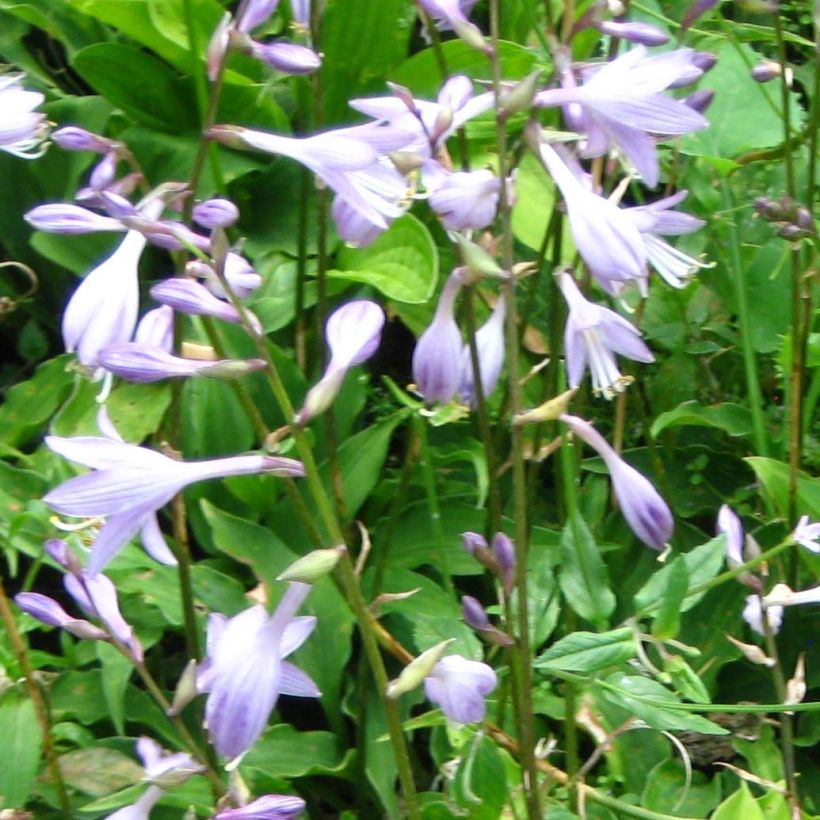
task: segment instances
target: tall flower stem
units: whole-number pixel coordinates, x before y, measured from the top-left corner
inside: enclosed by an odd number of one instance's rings
[[[740,236],[736,225],[734,211],[735,205],[728,181],[721,188],[724,211],[727,215],[726,227],[728,235],[729,256],[735,292],[740,328],[740,339],[747,389],[747,395],[751,414],[755,449],[758,455],[767,456],[769,452],[768,439],[766,434],[763,410],[763,399],[758,376],[756,356],[752,341],[751,329],[752,325],[748,299],[746,273],[740,257]]]
[[[64,780],[55,748],[48,711],[28,656],[28,650],[20,634],[3,585],[0,578],[0,616],[5,626],[8,637],[24,676],[26,688],[33,706],[42,739],[44,753],[58,799],[61,814],[64,820],[71,820],[73,815]]]
[[[525,468],[523,426],[515,425],[512,430],[513,502],[515,522],[515,544],[517,567],[517,611],[518,645],[513,657],[514,674],[518,684],[516,694],[516,715],[519,732],[527,810],[530,820],[541,820],[532,707],[531,654],[529,629],[527,575],[528,551],[527,493]],[[499,198],[502,232],[503,266],[510,274],[504,283],[507,301],[507,312],[505,329],[510,411],[513,416],[521,411],[522,401],[518,359],[518,320],[515,279],[512,275],[513,260],[511,208],[505,184],[501,184]],[[499,55],[500,0],[490,0],[491,61],[493,88],[497,115],[496,132],[499,178],[504,180],[508,177],[506,127],[501,112],[501,73]]]

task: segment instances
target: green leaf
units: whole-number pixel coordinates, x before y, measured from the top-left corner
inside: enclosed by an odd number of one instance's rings
[[[641,799],[642,806],[653,811],[689,818],[706,818],[720,801],[721,795],[720,781],[716,776],[708,780],[702,772],[694,771],[691,784],[687,784],[687,775],[682,763],[677,760],[665,760],[655,766],[648,775]]]
[[[79,52],[73,60],[73,67],[92,88],[133,119],[159,131],[175,133],[194,130],[199,122],[190,81],[182,80],[162,62],[149,54],[133,46],[112,42],[92,45]]]
[[[704,426],[720,429],[732,436],[739,436],[748,435],[751,431],[751,417],[748,408],[736,404],[726,403],[710,406],[704,406],[695,400],[685,402],[674,409],[661,414],[654,421],[651,428],[651,435],[656,439],[666,428],[685,425]]]
[[[681,606],[689,586],[689,572],[685,561],[680,556],[670,563],[668,572],[665,577],[665,587],[660,600],[660,605],[655,616],[652,626],[652,634],[659,639],[664,640],[675,637],[679,633],[680,625]]]
[[[23,807],[26,803],[36,778],[39,766],[42,741],[33,705],[30,700],[15,688],[10,688],[5,691],[0,699],[0,758],[4,762],[0,769],[0,806],[11,809]]]
[[[672,686],[684,697],[694,702],[709,703],[711,699],[708,691],[701,680],[684,658],[677,655],[668,655],[664,660],[663,670],[669,675]]]
[[[635,640],[632,628],[625,627],[602,633],[577,632],[562,638],[535,659],[534,664],[535,668],[583,672],[588,673],[624,662],[635,656]]]
[[[112,722],[120,735],[125,735],[124,714],[125,692],[134,669],[133,663],[110,644],[99,641],[94,644],[102,669],[103,692]]]
[[[139,783],[144,775],[144,770],[135,760],[113,749],[97,746],[92,746],[87,748],[77,749],[59,756],[60,769],[67,785],[92,797],[101,797]]]
[[[278,778],[291,778],[316,775],[344,776],[349,758],[337,737],[329,732],[321,731],[300,732],[288,724],[280,724],[266,730],[262,736],[243,760],[242,768],[256,769],[267,777]]]
[[[725,536],[721,535],[695,548],[689,552],[678,556],[665,567],[654,573],[634,597],[635,605],[637,610],[653,608],[662,602],[669,589],[672,575],[679,570],[673,568],[678,560],[686,566],[690,588],[704,583],[717,575],[723,563],[725,551]],[[681,612],[689,611],[706,593],[702,592],[684,598],[680,605]]]
[[[765,820],[765,815],[753,797],[746,783],[741,781],[737,790],[722,802],[711,816],[711,820]]]
[[[759,457],[748,457],[743,460],[751,466],[762,486],[763,490],[782,516],[787,517],[789,477],[789,469],[787,464],[769,458]],[[812,477],[803,472],[799,472],[797,482],[797,514],[808,514],[812,520],[820,519],[820,480]]]
[[[508,797],[508,784],[505,767],[498,748],[489,737],[478,735],[469,745],[455,777],[454,789],[457,800],[463,806],[469,809],[469,817],[475,820],[497,820]]]
[[[614,594],[610,588],[607,569],[601,557],[591,532],[582,517],[578,513],[564,528],[561,539],[561,550],[562,562],[559,568],[559,582],[562,592],[570,605],[580,616],[593,623],[600,623],[605,621],[615,608],[616,600]]]
[[[712,721],[693,713],[668,707],[666,704],[674,705],[680,703],[676,696],[657,681],[645,677],[623,673],[615,673],[606,679],[607,686],[603,691],[604,697],[611,702],[621,706],[656,730],[685,731],[689,730],[707,734],[728,734],[727,730]]]
[[[688,154],[718,157],[733,157],[745,151],[766,148],[780,144],[783,139],[783,127],[780,115],[780,97],[768,88],[754,81],[749,72],[760,56],[748,46],[725,42],[718,45],[714,52],[718,59],[715,68],[702,78],[698,88],[717,91],[708,113],[709,128],[685,136],[680,140],[681,151]],[[791,121],[793,129],[800,130],[805,115],[797,102],[797,94],[791,94]]]
[[[346,247],[341,250],[338,256],[339,270],[328,271],[328,277],[367,284],[379,290],[386,296],[399,302],[415,304],[427,302],[434,292],[438,277],[438,257],[437,250],[428,230],[420,221],[410,214],[406,214],[397,220],[368,247],[361,249]]]

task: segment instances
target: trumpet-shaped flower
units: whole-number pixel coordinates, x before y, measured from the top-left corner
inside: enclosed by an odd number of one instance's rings
[[[617,295],[629,281],[636,281],[644,294],[646,289],[646,250],[641,234],[632,221],[613,203],[589,190],[574,174],[552,146],[542,141],[537,127],[530,131],[530,137],[537,146],[540,157],[562,194],[567,208],[572,235],[577,249],[592,274],[608,294]]]
[[[43,500],[59,514],[80,517],[106,517],[106,522],[95,540],[86,571],[93,578],[129,540],[146,525],[156,524],[154,514],[188,484],[210,479],[242,474],[271,473],[276,475],[301,476],[304,472],[301,463],[292,459],[257,455],[247,455],[196,462],[181,462],[146,448],[103,437],[85,437],[65,438],[50,436],[45,441],[51,449],[69,460],[92,468],[92,472],[70,479],[47,494]]]
[[[671,511],[652,483],[637,470],[622,459],[618,454],[588,422],[577,417],[562,413],[559,418],[571,428],[572,432],[596,450],[603,460],[610,474],[612,485],[622,513],[636,536],[648,546],[662,551],[672,534],[674,523]]]
[[[471,172],[447,172],[435,163],[428,161],[425,167],[432,170],[425,173],[425,184],[431,191],[428,202],[447,230],[478,230],[486,227],[494,220],[497,209],[501,182],[490,170],[482,170]]]
[[[296,423],[303,424],[328,408],[338,394],[347,371],[354,366],[362,363],[372,356],[378,347],[385,318],[383,310],[372,301],[360,300],[344,304],[331,314],[326,323],[325,334],[330,356],[330,360],[320,381],[310,389],[305,399],[304,405],[297,416]]]
[[[462,338],[454,317],[454,302],[463,282],[461,269],[455,269],[448,279],[441,293],[433,320],[417,342],[412,361],[413,376],[418,391],[428,403],[438,402],[447,403],[454,397],[461,385],[462,376],[463,346]]]
[[[483,396],[488,397],[496,387],[504,364],[505,348],[504,324],[506,313],[506,303],[503,295],[497,301],[489,318],[476,332],[476,343]],[[475,387],[475,377],[469,345],[464,345],[462,353],[462,373],[460,391],[461,402],[475,406],[478,402]]]
[[[164,305],[147,312],[140,320],[134,333],[134,341],[146,345],[157,347],[169,354],[173,349],[173,335],[174,315],[173,310],[170,306]]]
[[[659,179],[659,166],[652,135],[679,135],[707,127],[708,123],[701,115],[683,103],[660,93],[691,71],[694,52],[690,49],[681,49],[650,57],[643,46],[638,46],[587,74],[583,85],[571,88],[551,89],[536,94],[535,104],[543,107],[577,103],[584,112],[587,138],[585,156],[603,156],[614,143],[620,149],[650,187],[656,186]]]
[[[40,147],[46,134],[45,115],[32,110],[44,101],[44,95],[38,92],[27,91],[20,85],[23,75],[18,73],[11,73],[0,77],[0,149],[23,158],[36,158],[42,154]]]
[[[265,795],[239,808],[221,810],[215,815],[214,820],[290,820],[301,815],[305,807],[305,801],[298,797],[289,795]]]
[[[497,686],[497,675],[491,667],[484,663],[467,659],[459,655],[448,655],[437,662],[431,674],[424,679],[424,687],[427,698],[440,707],[449,720],[460,724],[475,723],[484,719],[486,712],[486,698]]]
[[[581,382],[585,368],[589,368],[594,392],[610,399],[617,393],[622,392],[628,381],[618,370],[615,354],[623,355],[635,361],[648,363],[654,361],[654,356],[640,337],[639,331],[625,319],[610,309],[594,304],[586,299],[569,273],[561,272],[558,277],[559,286],[569,307],[569,313],[565,328],[565,353],[570,387],[577,387]]]
[[[310,589],[310,585],[291,583],[273,614],[269,615],[262,606],[254,606],[229,619],[219,614],[212,614],[208,623],[207,656],[197,672],[197,689],[208,693],[205,714],[208,731],[218,753],[231,760],[247,752],[260,736],[280,695],[285,694],[306,697],[317,697],[321,694],[310,677],[284,659],[305,641],[317,624],[315,617],[293,617]]]

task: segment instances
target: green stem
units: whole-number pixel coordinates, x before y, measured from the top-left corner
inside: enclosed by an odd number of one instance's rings
[[[516,714],[524,779],[523,783],[529,820],[541,820],[541,814],[533,719],[531,668],[531,653],[528,614],[528,585],[527,581],[528,549],[527,490],[524,454],[524,426],[517,425],[512,428],[513,502],[515,525],[515,545],[517,568],[517,610],[518,642],[512,656],[516,685]],[[521,411],[522,401],[518,357],[518,315],[516,301],[516,284],[513,275],[513,239],[511,223],[511,204],[508,198],[506,184],[501,184],[499,195],[499,208],[502,227],[500,241],[503,251],[503,268],[509,273],[504,285],[507,302],[507,313],[505,329],[510,412],[513,416]],[[499,56],[500,0],[490,0],[491,57],[492,81],[496,113],[496,146],[498,153],[498,173],[502,182],[508,177],[507,156],[507,139],[505,123],[501,115],[501,72]]]
[[[67,792],[65,782],[56,752],[48,711],[44,699],[34,675],[34,671],[29,660],[27,647],[20,634],[1,579],[0,580],[0,616],[5,625],[7,634],[24,676],[26,688],[33,706],[41,734],[44,753],[64,820],[71,820],[73,814]]]
[[[746,380],[748,399],[752,419],[754,444],[758,455],[767,456],[769,451],[763,408],[763,398],[760,386],[755,352],[752,341],[752,323],[748,300],[746,273],[740,257],[740,236],[733,216],[727,216],[727,231],[729,235],[729,253],[739,318],[740,339]],[[728,215],[735,207],[729,181],[725,180],[721,188],[724,209]]]

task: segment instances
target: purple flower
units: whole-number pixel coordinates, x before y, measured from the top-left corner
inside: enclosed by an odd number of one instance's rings
[[[134,333],[134,341],[144,345],[158,347],[168,353],[173,350],[174,312],[170,306],[164,305],[147,312],[140,320]]]
[[[363,248],[369,246],[380,236],[384,229],[362,216],[358,210],[344,199],[338,196],[333,199],[331,213],[339,235],[350,247]]]
[[[768,625],[771,633],[776,635],[779,631],[781,626],[784,612],[783,605],[773,605],[763,608],[759,594],[754,594],[746,597],[742,617],[751,628],[760,635],[765,635],[765,630],[763,624],[763,614],[765,610]]]
[[[490,53],[491,49],[485,40],[479,28],[468,20],[466,15],[469,14],[477,0],[420,0],[420,4],[436,23],[438,28],[442,30],[453,30],[459,38],[472,47]]]
[[[265,361],[260,359],[240,360],[207,360],[187,359],[170,354],[160,347],[137,342],[123,342],[107,345],[100,353],[98,359],[100,365],[113,374],[128,381],[138,383],[148,383],[178,377],[201,376],[215,378],[238,378],[248,373],[265,368]]]
[[[358,300],[341,306],[330,315],[326,323],[325,334],[330,356],[330,360],[320,381],[310,389],[296,418],[297,424],[304,424],[328,408],[338,394],[347,371],[352,367],[365,361],[373,355],[378,347],[385,318],[383,310],[372,301]]]
[[[245,6],[244,11],[236,23],[237,30],[241,32],[246,33],[263,24],[269,19],[279,4],[279,0],[249,0]]]
[[[666,44],[669,40],[669,36],[660,29],[653,25],[637,21],[601,21],[596,27],[604,34],[648,46],[656,46]]]
[[[76,618],[68,614],[59,603],[53,599],[39,593],[24,592],[16,595],[14,599],[20,609],[41,622],[53,626],[61,628],[81,639],[108,640],[108,633],[86,620]]]
[[[461,385],[462,376],[463,348],[462,338],[454,317],[454,301],[463,283],[461,269],[457,268],[451,274],[444,286],[432,321],[417,342],[412,361],[412,369],[416,387],[427,403],[447,403],[455,396]]]
[[[0,79],[0,149],[22,158],[36,158],[44,152],[41,146],[46,134],[45,115],[32,111],[46,99],[42,93],[24,90],[20,85],[23,75],[18,73],[10,73]]]
[[[192,213],[193,219],[199,224],[208,229],[226,228],[234,224],[239,219],[239,211],[236,205],[229,200],[221,198],[215,198],[201,202],[194,206]]]
[[[256,455],[248,455],[197,462],[180,462],[148,449],[108,438],[94,437],[65,438],[50,436],[45,441],[51,449],[69,460],[92,468],[93,472],[70,479],[46,495],[43,500],[59,514],[80,517],[107,517],[106,522],[95,540],[86,571],[90,577],[96,575],[140,528],[153,521],[155,512],[190,483],[227,476],[268,472],[278,475],[301,476],[304,472],[301,463],[291,459]]]
[[[725,503],[719,510],[717,521],[717,533],[726,535],[726,562],[731,570],[744,564],[743,550],[744,544],[744,531],[742,522],[735,512]]]
[[[516,570],[517,562],[514,545],[510,538],[502,532],[497,532],[493,538],[492,543],[492,549],[499,568],[499,572],[504,590],[506,595],[510,595],[515,585],[516,579]]]
[[[492,394],[499,380],[505,359],[505,329],[506,303],[503,295],[498,298],[489,319],[476,331],[476,342],[483,397],[487,397]],[[460,392],[461,402],[474,406],[478,403],[475,388],[475,374],[473,370],[471,353],[469,345],[464,345],[462,353],[462,370]]]
[[[588,301],[583,295],[571,275],[564,270],[558,276],[558,284],[570,309],[565,328],[564,342],[569,384],[573,388],[580,385],[585,369],[589,368],[593,385],[593,392],[611,400],[616,393],[622,392],[629,381],[619,372],[615,357],[616,353],[637,361],[648,363],[654,361],[654,356],[641,339],[639,331],[625,319],[613,311]]]
[[[245,298],[258,289],[262,283],[262,278],[245,258],[234,252],[230,251],[226,254],[223,270],[224,276],[234,294],[239,298]],[[213,294],[221,299],[227,299],[227,294],[215,270],[210,264],[197,260],[192,260],[186,267],[186,273],[204,280],[204,284]]]
[[[478,230],[486,227],[494,220],[497,209],[501,182],[490,170],[448,173],[436,163],[429,161],[425,166],[425,186],[430,190],[429,203],[447,230]]]
[[[424,687],[427,698],[440,707],[448,719],[459,724],[475,723],[484,719],[486,712],[485,698],[497,686],[497,677],[495,671],[485,663],[469,660],[459,655],[449,655],[438,661],[430,675],[424,679]]]
[[[648,546],[657,550],[664,549],[674,529],[674,521],[670,510],[651,482],[637,470],[622,459],[617,453],[588,422],[572,415],[561,414],[559,418],[571,428],[572,432],[597,451],[605,463],[610,474],[612,485],[622,513],[636,536]]]
[[[52,133],[51,138],[61,149],[72,151],[90,151],[103,154],[107,153],[115,148],[117,143],[109,139],[76,126],[65,126]]]
[[[500,630],[491,623],[485,610],[479,601],[475,597],[464,595],[462,599],[462,613],[466,624],[479,633],[490,642],[500,646],[511,646],[514,642],[510,636]]]
[[[711,266],[674,248],[658,235],[681,235],[696,231],[705,224],[703,220],[686,213],[670,210],[687,197],[689,191],[681,190],[675,194],[646,205],[623,209],[623,212],[641,233],[648,261],[668,284],[677,288],[683,288],[699,268]]]
[[[248,53],[253,57],[269,65],[279,71],[294,75],[304,75],[313,73],[321,67],[321,57],[311,49],[301,45],[287,42],[277,42],[265,44],[249,39],[248,48]]]
[[[240,808],[222,810],[215,815],[214,820],[287,820],[298,817],[303,811],[305,807],[305,801],[298,797],[287,795],[265,795]]]
[[[587,138],[585,156],[601,156],[607,153],[612,144],[617,145],[650,187],[657,185],[659,178],[659,167],[653,140],[649,134],[680,135],[706,127],[708,123],[702,116],[681,102],[660,94],[692,68],[693,51],[689,49],[681,49],[650,57],[643,46],[638,46],[587,74],[583,85],[573,88],[551,89],[536,94],[535,105],[550,106],[577,103],[584,113]]]
[[[638,230],[628,216],[613,203],[587,189],[565,163],[554,148],[540,139],[540,133],[534,129],[530,135],[536,139],[540,156],[563,196],[567,208],[571,231],[578,251],[592,274],[608,294],[617,295],[628,282],[636,280],[644,296],[646,288],[646,254],[644,242]]]
[[[197,677],[197,689],[208,693],[205,716],[209,734],[219,754],[231,760],[247,752],[263,732],[280,694],[317,698],[321,694],[309,676],[283,659],[300,646],[315,628],[315,617],[294,617],[296,611],[310,590],[310,585],[291,583],[273,614],[269,615],[262,606],[254,606],[229,619],[217,614],[211,614],[208,624],[207,658],[200,666]]]
[[[34,228],[45,232],[69,235],[103,231],[113,231],[121,232],[126,229],[119,220],[98,214],[81,206],[65,203],[50,203],[34,207],[24,215],[24,219]]]

